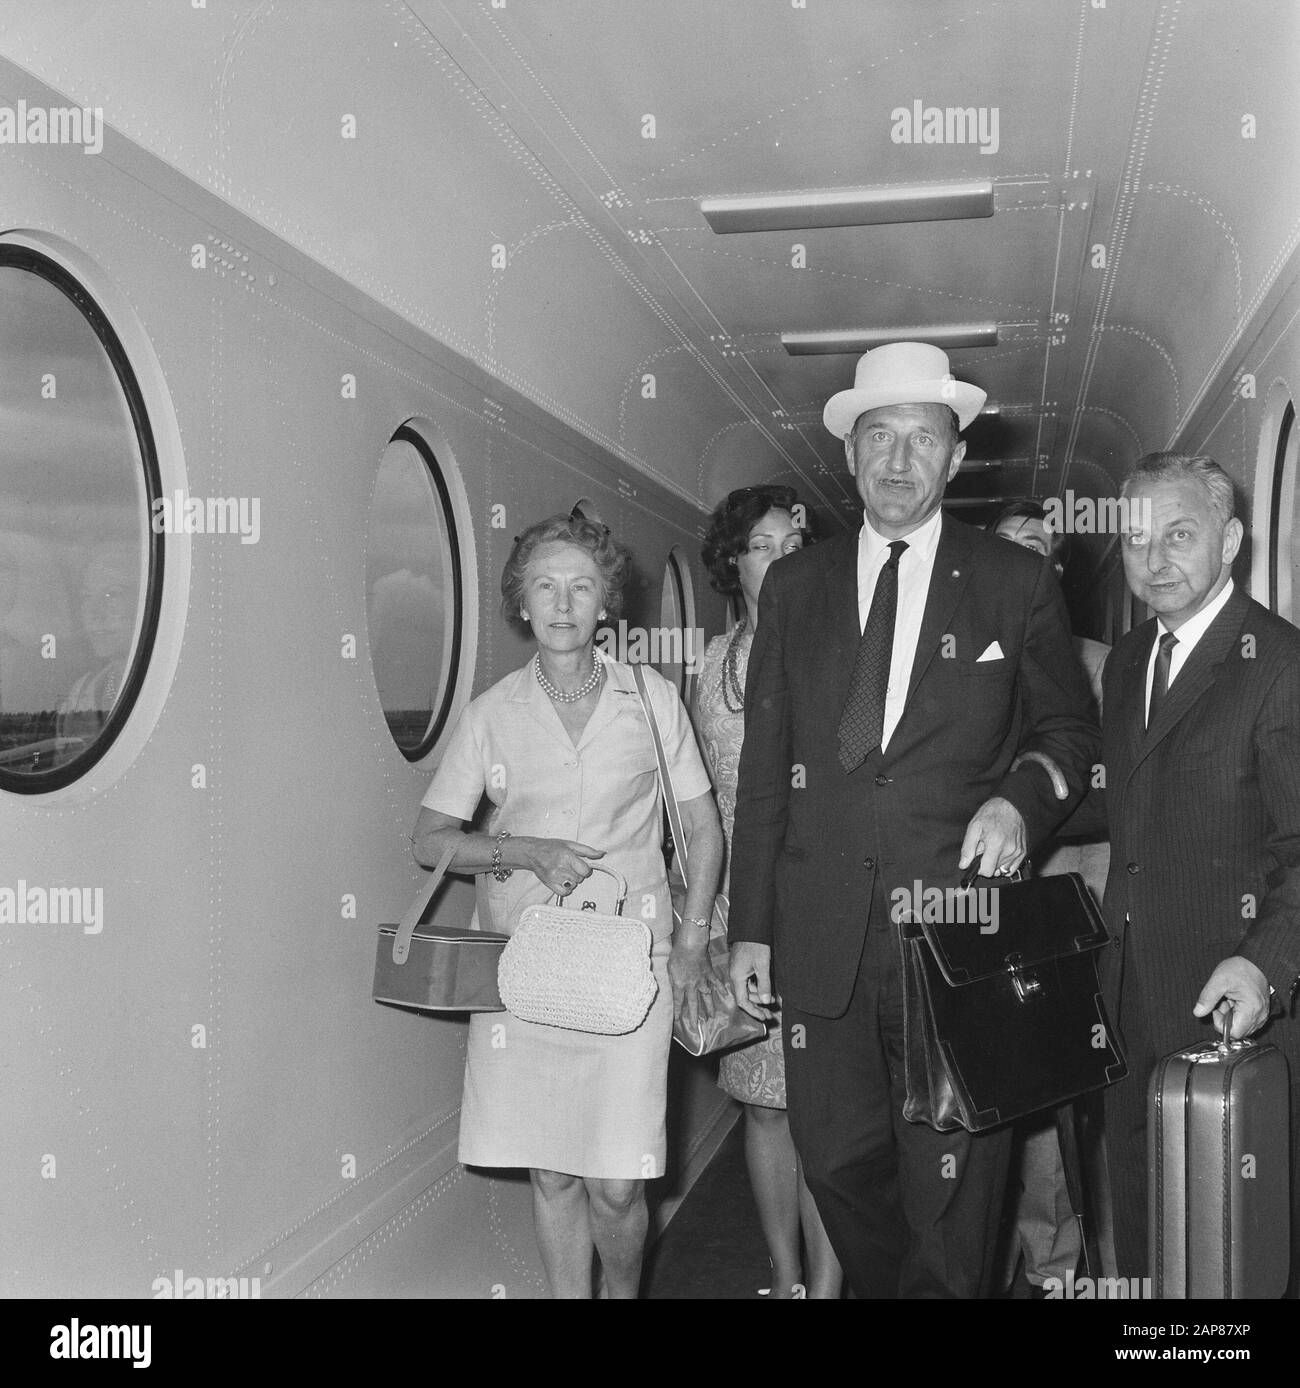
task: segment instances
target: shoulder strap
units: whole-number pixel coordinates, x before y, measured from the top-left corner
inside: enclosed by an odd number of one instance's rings
[[[661,790],[679,863],[684,881],[688,881],[686,839],[657,719],[650,701],[642,667],[639,663],[632,666],[634,676],[645,715],[650,729],[656,752]]]
[[[392,954],[393,962],[398,965],[404,964],[408,956],[413,934],[434,893],[447,871],[458,848],[457,842],[453,841],[444,852],[429,877],[419,890],[404,915],[395,934]]]

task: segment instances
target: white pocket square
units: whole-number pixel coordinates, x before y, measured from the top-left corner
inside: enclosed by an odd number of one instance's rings
[[[1004,655],[999,643],[995,639],[978,658],[976,663],[1003,659]]]

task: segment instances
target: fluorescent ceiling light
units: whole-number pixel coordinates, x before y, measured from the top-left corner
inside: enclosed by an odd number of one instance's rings
[[[949,183],[866,188],[764,196],[708,197],[700,200],[700,211],[714,232],[719,234],[989,217],[994,214],[993,183],[989,180],[972,180]]]
[[[858,354],[887,343],[902,341],[924,342],[947,349],[951,348],[994,345],[998,342],[998,325],[994,323],[972,324],[939,324],[924,326],[896,327],[781,333],[781,342],[790,355],[810,355],[844,353]]]

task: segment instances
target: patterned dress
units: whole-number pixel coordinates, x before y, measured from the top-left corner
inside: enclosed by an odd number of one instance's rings
[[[730,891],[730,853],[735,815],[738,768],[744,733],[744,714],[730,711],[724,695],[725,658],[730,636],[713,637],[706,648],[697,685],[696,730],[715,789],[726,841],[727,859],[722,890]],[[720,1059],[718,1086],[741,1102],[769,1108],[786,1109],[786,1093],[781,1029],[778,1020],[765,1039],[723,1053]],[[736,681],[743,692],[753,631],[746,627],[737,641]]]

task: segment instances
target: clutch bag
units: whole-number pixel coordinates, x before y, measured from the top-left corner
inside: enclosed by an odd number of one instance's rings
[[[729,981],[729,951],[727,933],[729,903],[726,895],[719,893],[715,898],[710,927],[708,955],[715,976],[710,983],[711,1007],[697,1007],[693,1020],[684,1014],[673,1021],[673,1039],[694,1057],[719,1052],[762,1039],[767,1033],[766,1023],[739,1008]],[[680,920],[686,887],[670,881],[675,919]]]
[[[594,862],[591,867],[615,877],[620,892],[613,916],[551,903],[525,907],[499,961],[498,980],[501,1001],[512,1015],[532,1023],[603,1035],[625,1034],[636,1030],[645,1019],[659,989],[651,968],[652,935],[645,922],[621,916],[627,889],[623,875]]]

